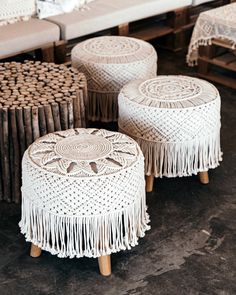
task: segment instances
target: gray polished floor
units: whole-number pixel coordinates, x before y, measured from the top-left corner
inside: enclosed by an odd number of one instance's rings
[[[205,186],[200,184],[196,176],[186,178],[166,179],[156,179],[154,192],[147,194],[147,201],[151,218],[151,229],[135,248],[130,251],[121,252],[112,256],[112,276],[105,278],[99,275],[96,259],[60,259],[44,252],[40,258],[32,259],[29,255],[29,243],[24,242],[24,237],[19,233],[18,222],[20,218],[20,206],[0,203],[0,295],[67,295],[84,294],[123,295],[127,294],[138,295],[154,294],[169,295],[189,295],[202,294],[231,295],[236,294],[236,168],[236,92],[221,86],[216,85],[220,91],[222,99],[222,143],[224,158],[221,166],[210,173],[210,184]],[[159,51],[159,74],[175,74],[196,75],[195,70],[186,66],[184,53],[174,53]]]

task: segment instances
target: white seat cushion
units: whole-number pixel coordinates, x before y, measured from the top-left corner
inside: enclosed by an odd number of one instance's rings
[[[39,48],[43,45],[48,43],[58,41],[60,36],[60,31],[58,26],[54,24],[44,20],[40,20],[32,18],[28,21],[23,21],[5,26],[0,27],[0,57],[4,57],[4,56],[13,54],[30,49],[35,48]]]
[[[168,12],[169,11],[187,6],[192,5],[192,0],[184,0],[180,1],[176,0],[121,0],[117,1],[105,0],[97,0],[89,4],[90,9],[82,11],[74,11],[68,14],[63,14],[47,18],[52,22],[60,26],[61,30],[61,38],[67,40],[90,34],[96,32],[119,25],[123,23],[135,21],[144,18]]]
[[[195,6],[205,3],[215,1],[213,0],[192,0],[192,5]]]

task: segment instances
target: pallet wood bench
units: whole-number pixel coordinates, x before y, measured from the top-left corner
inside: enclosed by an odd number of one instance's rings
[[[64,14],[47,18],[47,20],[56,24],[60,27],[61,33],[61,39],[67,42],[68,54],[70,53],[70,49],[82,39],[91,37],[91,34],[104,34],[104,29],[106,34],[114,34],[114,29],[116,34],[121,35],[128,35],[147,40],[172,33],[177,34],[181,33],[180,29],[185,21],[185,19],[187,8],[192,2],[191,0],[175,1],[169,0],[165,1],[159,0],[136,0],[138,1],[128,0],[113,1],[107,0],[97,0],[89,4],[90,9],[83,11],[74,11],[68,14]],[[142,19],[144,22],[138,22]]]
[[[85,115],[84,105],[87,99],[87,89],[85,75],[81,74],[75,69],[70,69],[62,65],[55,65],[54,63],[28,62],[24,63],[10,62],[0,63],[0,200],[17,203],[20,202],[21,168],[21,160],[24,152],[31,143],[40,136],[59,130],[64,130],[69,128],[85,126]]]

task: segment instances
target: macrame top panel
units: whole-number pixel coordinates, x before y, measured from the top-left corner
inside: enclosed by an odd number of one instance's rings
[[[63,175],[67,177],[93,177],[114,174],[129,168],[142,156],[141,152],[135,141],[128,137],[120,133],[94,129],[70,129],[70,130],[52,133],[38,139],[30,147],[28,151],[28,156],[31,162],[35,164],[42,169],[55,174]]]
[[[96,106],[96,109],[102,109],[103,114],[102,116],[105,121],[110,115],[106,109],[109,109],[109,105],[114,100],[114,117],[116,117],[116,102],[117,96],[120,90],[124,85],[132,80],[146,78],[148,79],[156,76],[157,68],[157,53],[152,45],[144,41],[138,39],[118,36],[104,36],[90,39],[80,43],[72,49],[72,65],[85,75],[87,79],[89,94],[90,97],[90,92],[105,94],[102,98],[103,104],[99,105],[99,102]],[[99,118],[98,114],[89,114],[91,117]],[[111,96],[107,98],[107,93],[114,94],[113,99]],[[94,99],[97,100],[97,94]]]
[[[158,76],[157,78],[146,80],[139,80],[133,81],[123,87],[121,91],[121,95],[127,97],[125,98],[131,102],[129,103],[139,104],[139,107],[168,108],[168,109],[177,108],[185,108],[197,106],[216,100],[219,96],[218,90],[211,84],[205,81],[195,78],[188,77],[184,76],[171,76]]]
[[[187,60],[187,64],[192,65],[197,64],[198,54],[198,50],[199,46],[204,45],[211,45],[211,39],[215,38],[228,40],[232,46],[232,49],[234,49],[236,45],[236,3],[231,3],[231,4],[220,7],[201,13],[198,18],[194,28],[188,51]]]
[[[146,59],[151,56],[156,55],[154,48],[146,42],[138,39],[128,37],[116,36],[103,36],[90,39],[80,43],[72,50],[73,57],[91,63],[117,64],[139,62]]]
[[[177,143],[197,140],[200,138],[207,138],[215,133],[219,134],[220,124],[220,96],[217,89],[210,83],[200,79],[183,76],[160,76],[153,79],[133,81],[123,87],[118,97],[119,109],[119,128],[130,136],[152,142],[165,143]]]

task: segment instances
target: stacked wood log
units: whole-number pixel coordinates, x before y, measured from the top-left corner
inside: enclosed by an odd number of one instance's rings
[[[23,154],[29,145],[37,138],[51,132],[68,129],[69,128],[86,127],[86,119],[87,89],[85,76],[74,69],[52,63],[27,61],[23,63],[11,62],[0,63],[0,200],[17,203],[20,201],[21,173],[21,161]]]

